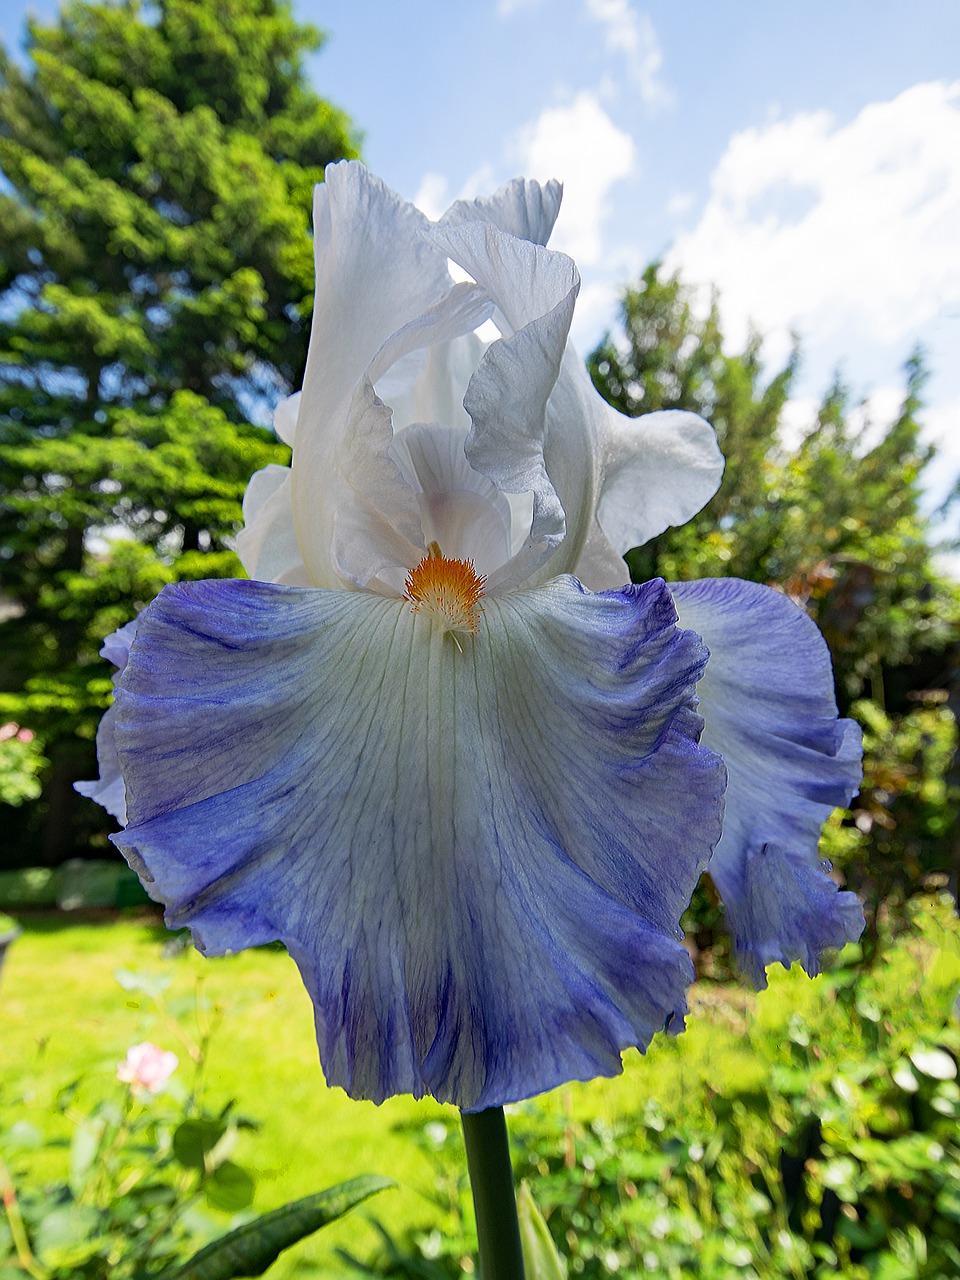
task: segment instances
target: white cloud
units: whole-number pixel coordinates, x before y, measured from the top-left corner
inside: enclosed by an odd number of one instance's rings
[[[513,138],[509,149],[525,176],[546,180],[558,177],[564,184],[563,204],[555,232],[550,241],[551,247],[567,252],[582,266],[598,263],[602,253],[602,226],[607,210],[607,196],[612,185],[633,173],[635,162],[635,148],[632,138],[614,124],[592,92],[582,90],[569,104],[545,109],[533,123],[521,129]]]
[[[876,446],[885,435],[890,426],[897,418],[902,408],[906,392],[905,384],[889,385],[874,388],[865,399],[851,408],[848,417],[849,424],[853,431],[860,433],[860,447],[865,450]]]
[[[652,105],[664,104],[671,99],[660,78],[663,56],[653,23],[648,15],[634,9],[628,0],[584,0],[588,16],[604,28],[606,46],[609,51],[622,54],[626,59],[631,76],[638,86],[643,100]],[[518,0],[505,0],[515,4]]]
[[[427,172],[422,178],[417,191],[413,198],[413,203],[430,219],[437,220],[445,211],[451,202],[448,198],[448,181],[443,175],[435,172]]]
[[[925,480],[931,507],[936,507],[943,502],[960,478],[960,395],[924,408],[918,415],[922,425],[921,439],[936,446],[937,453],[925,472]],[[951,525],[952,536],[957,537],[957,512],[954,508]]]
[[[891,101],[867,105],[849,124],[840,125],[826,112],[806,113],[734,134],[711,179],[711,193],[696,228],[677,239],[666,263],[692,281],[719,285],[726,326],[733,344],[742,341],[750,318],[763,330],[784,333],[792,326],[819,342],[842,336],[845,343],[857,338],[888,345],[911,340],[923,325],[945,320],[960,309],[960,82],[917,84]]]
[[[693,208],[696,202],[696,198],[692,192],[676,191],[669,196],[665,210],[670,218],[681,218]]]
[[[789,399],[784,403],[780,417],[780,437],[785,448],[790,451],[796,450],[815,425],[820,402],[813,397],[797,396]]]

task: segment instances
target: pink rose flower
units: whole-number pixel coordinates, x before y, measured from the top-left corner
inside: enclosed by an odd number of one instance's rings
[[[128,1048],[125,1060],[118,1064],[117,1073],[118,1079],[134,1088],[155,1094],[161,1090],[178,1065],[178,1057],[172,1052],[163,1050],[148,1041]]]

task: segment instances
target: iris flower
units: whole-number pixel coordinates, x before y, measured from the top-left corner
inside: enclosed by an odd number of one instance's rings
[[[581,278],[572,260],[545,247],[560,206],[560,186],[516,180],[487,200],[459,201],[435,224],[356,163],[331,165],[315,196],[316,299],[303,391],[277,408],[276,431],[293,449],[291,468],[271,465],[250,480],[238,549],[251,579],[172,584],[108,648],[119,666],[115,703],[100,732],[101,780],[82,786],[128,822],[114,839],[175,927],[189,926],[200,950],[213,954],[281,939],[298,965],[313,1003],[326,1080],[361,1098],[430,1094],[470,1111],[503,1105],[569,1080],[618,1073],[625,1046],[645,1047],[658,1028],[681,1026],[692,972],[678,924],[708,860],[746,968],[760,982],[767,962],[800,960],[813,973],[823,948],[857,936],[862,922],[854,895],[840,892],[816,859],[817,832],[832,807],[847,802],[860,777],[857,728],[837,720],[828,652],[813,623],[781,593],[739,581],[627,585],[622,553],[694,514],[718,487],[723,464],[711,427],[692,413],[664,412],[627,420],[601,401],[567,339]]]

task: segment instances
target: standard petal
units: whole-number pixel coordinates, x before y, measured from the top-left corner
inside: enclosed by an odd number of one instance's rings
[[[666,412],[630,419],[614,410],[599,396],[578,356],[570,349],[548,407],[546,463],[567,517],[567,534],[564,542],[540,573],[540,579],[564,572],[573,572],[592,590],[618,587],[628,576],[622,557],[631,547],[641,545],[669,526],[683,524],[706,503],[718,487],[724,465],[712,427],[694,414]]]
[[[412,424],[437,422],[451,428],[467,430],[470,426],[470,419],[462,403],[469,382],[489,344],[483,341],[473,332],[448,342],[438,343],[425,350],[423,367],[417,379],[409,388],[401,390],[378,387],[378,392],[389,403],[393,413],[394,428],[398,431]]]
[[[413,205],[405,201],[356,161],[328,165],[324,182],[315,188],[314,223],[316,274],[315,302],[298,429],[298,444],[303,446],[305,430],[310,436],[323,435],[332,410],[348,396],[386,339],[435,305],[453,287],[444,256],[433,247],[423,233],[431,224]]]
[[[343,477],[337,465],[344,454],[344,434],[349,430],[348,409],[357,387],[374,358],[390,337],[440,304],[454,288],[445,257],[421,233],[432,224],[414,207],[401,199],[361,165],[351,162],[327,166],[325,182],[316,188],[314,220],[316,268],[316,293],[310,341],[296,431],[296,446],[292,467],[293,502],[298,541],[313,584],[328,586],[341,585],[331,562],[332,530]]]
[[[111,705],[104,714],[98,727],[96,740],[99,772],[97,780],[75,782],[74,790],[98,803],[122,824],[126,821],[125,791],[115,741],[115,705]],[[113,677],[114,685],[127,664],[130,648],[136,634],[139,619],[134,619],[106,638],[100,651],[100,656],[114,664],[117,669]]]
[[[564,538],[566,527],[564,510],[546,465],[547,408],[562,368],[580,278],[571,259],[506,234],[490,223],[472,223],[435,229],[434,240],[474,277],[502,313],[504,336],[487,349],[468,387],[463,401],[473,425],[465,450],[471,465],[507,493],[532,493],[533,515],[528,536],[513,559],[489,579],[497,590],[522,583],[551,557]]]
[[[677,938],[678,920],[719,829],[722,764],[695,742],[701,721],[689,704],[705,655],[698,638],[675,627],[673,607],[662,583],[592,597],[568,579],[487,601],[479,633],[457,645],[404,603],[352,592],[304,591],[242,581],[182,584],[166,589],[143,617],[138,645],[119,692],[120,751],[127,779],[132,824],[117,842],[166,908],[170,925],[189,925],[200,948],[217,953],[281,937],[297,961],[314,1002],[321,1057],[328,1080],[360,1098],[426,1093],[474,1110],[515,1100],[567,1080],[619,1072],[622,1047],[640,1044],[682,1010],[691,965]]]
[[[294,456],[292,491],[296,536],[313,583],[323,584],[331,570],[337,584],[364,586],[386,568],[403,566],[399,582],[424,554],[417,497],[401,477],[390,455],[394,432],[391,409],[375,394],[374,383],[382,386],[396,374],[402,383],[408,375],[416,382],[419,363],[429,366],[429,348],[436,343],[448,347],[468,333],[489,314],[492,305],[477,286],[456,284],[437,303],[385,340],[340,413],[338,448],[326,458],[323,471],[299,469],[302,457],[299,447]],[[404,368],[413,359],[413,370]]]
[[[765,586],[731,579],[670,584],[682,624],[700,633],[711,652],[706,674],[698,686],[705,744],[723,756],[728,773],[723,835],[708,868],[725,904],[735,942],[745,968],[762,987],[766,963],[799,961],[814,974],[824,947],[838,947],[858,937],[864,923],[855,894],[841,893],[816,857],[821,826],[834,808],[848,804],[861,780],[861,734],[853,720],[838,720],[829,652],[814,622],[785,596]]]
[[[500,188],[492,197],[458,201],[448,209],[440,220],[442,225],[457,225],[464,222],[483,221],[491,223],[506,233],[543,246],[547,244],[560,210],[562,195],[562,184],[555,180],[542,184],[534,180],[516,178]]]
[[[284,442],[292,447],[295,443],[296,429],[302,393],[298,391],[279,402],[274,411],[274,428],[277,435]]]
[[[547,404],[560,373],[576,295],[576,286],[550,312],[490,346],[470,383],[464,402],[473,424],[465,445],[468,462],[503,491],[533,494],[532,520],[526,538],[515,556],[491,575],[490,586],[501,590],[521,583],[550,558],[565,536],[566,526],[564,510],[546,467],[544,454],[547,429]]]
[[[424,542],[428,545],[435,540],[448,558],[472,560],[478,574],[487,576],[509,559],[512,551],[512,513],[509,501],[488,478],[469,465],[464,450],[467,432],[433,424],[416,424],[401,431],[394,438],[391,453],[404,477],[418,491]]]
[[[603,478],[597,515],[603,531],[620,554],[649,540],[670,526],[683,525],[714,495],[721,481],[724,464],[712,426],[695,414],[681,411],[662,411],[631,419],[604,405],[603,410],[606,420],[598,435],[602,445]]]
[[[495,320],[500,331],[508,335],[553,310],[571,291],[579,290],[580,278],[574,262],[565,255],[505,233],[491,223],[470,222],[457,225],[433,224],[426,234],[437,249],[450,257],[470,275],[496,305],[497,313]]]
[[[338,581],[364,588],[384,570],[399,566],[414,567],[425,553],[418,495],[402,475],[391,453],[393,432],[390,409],[379,400],[369,380],[365,376],[354,393],[346,418],[347,428],[336,462],[337,498],[332,510],[331,565]]]
[[[247,573],[252,579],[298,586],[310,586],[310,578],[300,552],[293,521],[291,474],[289,467],[272,463],[252,475],[244,496],[243,505],[244,525],[236,537],[236,551]]]
[[[439,344],[448,344],[480,327],[491,315],[494,306],[478,286],[462,283],[453,286],[441,301],[391,335],[377,352],[366,374],[384,397],[389,400],[391,392],[398,395],[409,390],[426,369],[428,349]],[[403,370],[396,371],[397,363],[404,364],[412,356],[422,357],[421,361],[412,367],[416,376],[406,377]]]

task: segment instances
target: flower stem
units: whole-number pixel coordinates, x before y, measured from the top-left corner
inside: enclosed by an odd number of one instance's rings
[[[502,1108],[492,1108],[478,1112],[461,1114],[466,1150],[468,1169],[476,1214],[481,1280],[525,1280],[506,1122]]]

